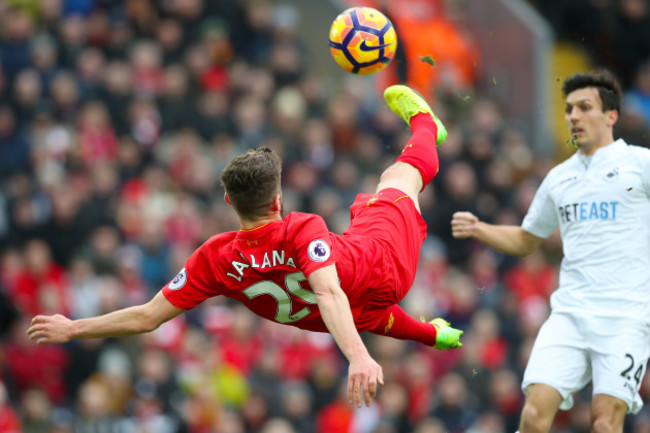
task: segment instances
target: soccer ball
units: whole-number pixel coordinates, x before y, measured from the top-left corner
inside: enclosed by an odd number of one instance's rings
[[[330,51],[336,63],[349,72],[364,75],[375,73],[385,68],[394,56],[397,45],[397,36],[392,24],[388,18],[380,12],[372,8],[366,7],[355,7],[346,10],[336,17],[330,29],[329,40]]]

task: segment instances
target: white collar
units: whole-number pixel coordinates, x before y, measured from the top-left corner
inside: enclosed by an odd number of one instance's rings
[[[615,152],[619,152],[628,145],[623,138],[619,138],[613,142],[596,150],[593,155],[587,156],[582,154],[579,150],[575,152],[574,156],[577,162],[581,165],[586,167],[589,163],[595,159],[594,157],[598,157],[598,159],[605,158],[610,154]]]

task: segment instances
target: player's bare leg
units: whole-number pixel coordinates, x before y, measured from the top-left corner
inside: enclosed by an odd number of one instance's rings
[[[593,399],[591,407],[591,415],[592,433],[619,433],[623,432],[624,419],[629,407],[624,401],[612,396],[601,394],[596,394]]]
[[[530,384],[526,390],[526,396],[524,406],[522,410],[519,428],[519,433],[545,433],[549,432],[555,416],[563,399],[560,393],[554,388],[548,385],[542,384]]]
[[[419,213],[420,210],[418,200],[418,196],[423,187],[422,177],[417,169],[413,165],[399,161],[397,161],[387,168],[382,174],[376,190],[377,192],[387,188],[394,188],[404,192],[412,199]]]
[[[412,136],[396,163],[387,168],[381,176],[377,191],[387,188],[396,188],[406,193],[413,201],[419,212],[418,194],[430,182],[438,171],[438,159],[436,146],[442,143],[447,137],[447,132],[442,122],[438,119],[422,96],[408,87],[401,85],[387,87],[384,93],[384,97],[389,107],[411,126]]]

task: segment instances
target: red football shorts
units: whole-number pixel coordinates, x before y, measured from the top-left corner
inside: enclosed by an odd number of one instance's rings
[[[407,294],[413,284],[418,264],[421,245],[426,237],[426,224],[410,197],[403,192],[394,188],[382,189],[378,194],[358,194],[350,209],[351,215],[351,225],[343,234],[347,236],[364,236],[368,242],[373,242],[377,248],[374,253],[379,257],[367,258],[358,258],[362,260],[366,259],[382,267],[382,280],[380,284],[374,285],[380,293],[373,293],[372,298],[389,300],[396,304]]]

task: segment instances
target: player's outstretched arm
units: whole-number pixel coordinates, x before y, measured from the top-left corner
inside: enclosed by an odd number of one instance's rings
[[[313,272],[308,278],[310,285],[316,296],[323,321],[339,347],[350,363],[348,379],[348,386],[349,402],[361,407],[364,400],[366,406],[370,406],[372,398],[376,396],[378,385],[383,385],[383,372],[381,367],[369,354],[355,326],[348,299],[339,284],[335,265],[330,265]]]
[[[65,343],[75,339],[86,338],[118,337],[148,332],[156,329],[163,323],[185,311],[173,306],[160,291],[152,300],[145,304],[126,308],[95,317],[73,320],[59,314],[48,316],[40,315],[33,318],[27,333],[30,339],[38,344],[49,343]]]
[[[499,225],[493,225],[481,221],[473,214],[469,212],[455,212],[451,221],[452,235],[456,238],[461,239],[471,237],[485,244],[490,247],[509,255],[522,257],[530,254],[538,248],[544,239],[533,235],[519,226]]]

